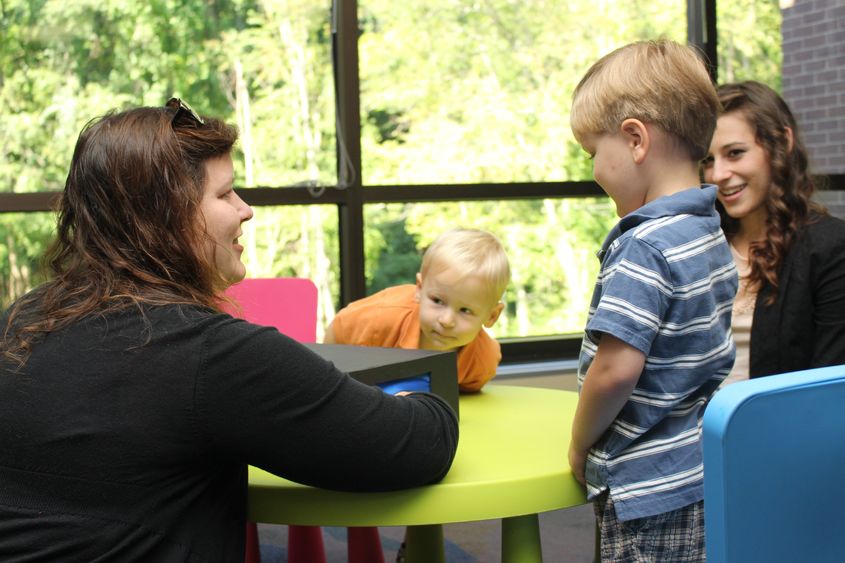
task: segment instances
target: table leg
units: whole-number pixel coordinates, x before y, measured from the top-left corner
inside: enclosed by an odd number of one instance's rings
[[[542,563],[542,553],[539,526],[539,519],[537,514],[532,514],[502,519],[502,563]]]
[[[407,563],[445,563],[445,559],[443,530],[441,525],[421,525],[417,526],[408,526],[406,534],[406,545],[405,554]]]

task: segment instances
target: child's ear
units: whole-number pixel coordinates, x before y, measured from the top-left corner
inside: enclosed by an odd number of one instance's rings
[[[641,164],[644,160],[648,152],[650,145],[650,137],[649,132],[644,123],[637,119],[633,118],[628,118],[623,121],[620,127],[620,130],[631,152],[633,160],[635,164]]]
[[[484,324],[485,327],[490,328],[494,325],[503,310],[504,306],[503,302],[498,302],[494,308],[491,312],[487,320]]]
[[[415,300],[418,304],[420,301],[420,296],[422,284],[422,278],[420,273],[418,272],[416,275],[416,285]]]

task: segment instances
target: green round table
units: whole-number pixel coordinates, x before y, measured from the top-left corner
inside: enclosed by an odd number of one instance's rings
[[[489,383],[480,393],[460,396],[460,440],[455,460],[447,476],[437,484],[394,492],[370,493],[348,493],[310,487],[291,482],[253,467],[249,468],[248,517],[251,521],[280,524],[353,527],[360,526],[408,526],[406,554],[409,562],[435,563],[444,561],[442,524],[502,518],[502,563],[542,561],[538,513],[586,503],[585,492],[571,474],[566,457],[577,396],[574,392]]]

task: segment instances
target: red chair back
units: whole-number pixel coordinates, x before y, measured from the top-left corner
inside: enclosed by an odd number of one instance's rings
[[[309,343],[316,342],[316,334],[318,294],[316,286],[311,280],[300,278],[248,278],[227,288],[226,295],[236,301],[240,308],[227,307],[227,312],[234,316],[256,324],[275,327],[284,334],[300,342]]]
[[[317,288],[310,280],[301,278],[247,278],[225,290],[226,296],[234,300],[237,306],[233,307],[227,304],[224,308],[232,316],[243,319],[255,324],[275,327],[282,333],[299,342],[308,343],[316,342],[316,334],[318,295]],[[246,542],[244,563],[261,563],[259,540],[257,526],[254,522],[246,522]],[[326,563],[320,528],[306,528],[301,529],[316,535],[308,544],[309,548],[308,553],[317,556],[304,560],[319,563]]]

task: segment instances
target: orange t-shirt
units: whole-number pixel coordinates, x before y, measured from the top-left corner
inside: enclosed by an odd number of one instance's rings
[[[331,324],[335,341],[339,344],[418,349],[420,338],[419,305],[415,300],[416,286],[412,284],[391,287],[365,298],[352,302],[338,313]],[[494,376],[501,357],[500,344],[482,329],[475,339],[458,351],[457,366],[459,389],[464,392],[478,391]]]

